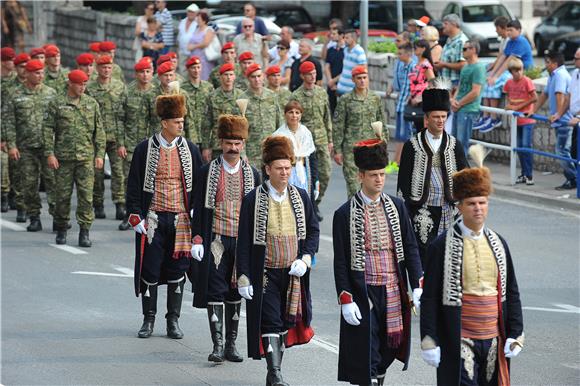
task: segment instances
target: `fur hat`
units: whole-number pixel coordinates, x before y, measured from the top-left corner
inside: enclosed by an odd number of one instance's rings
[[[451,82],[444,78],[438,78],[433,81],[433,86],[423,91],[422,98],[423,102],[422,107],[423,112],[440,111],[450,111],[450,95],[449,90],[451,87]]]
[[[218,138],[222,139],[226,139],[245,140],[248,136],[248,132],[249,124],[246,118],[242,116],[238,116],[229,114],[224,114],[219,116],[218,121]]]
[[[161,95],[156,98],[156,113],[162,120],[167,119],[182,118],[186,115],[185,96],[180,94],[174,95]]]
[[[385,141],[380,139],[368,139],[355,143],[353,149],[355,165],[361,170],[373,170],[384,169],[388,163],[387,145]]]
[[[458,201],[472,197],[489,196],[493,192],[490,170],[486,167],[483,166],[483,160],[485,157],[485,151],[481,145],[472,145],[469,149],[469,155],[477,166],[472,168],[466,168],[453,174],[453,193],[454,199]]]
[[[290,160],[293,165],[295,163],[295,159],[293,146],[291,142],[288,138],[281,136],[271,136],[266,138],[262,144],[262,160],[264,165],[267,165],[276,160],[281,159],[286,159]]]

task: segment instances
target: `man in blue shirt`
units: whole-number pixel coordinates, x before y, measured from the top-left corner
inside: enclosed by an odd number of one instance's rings
[[[265,37],[268,36],[269,38],[269,33],[267,28],[264,22],[261,18],[256,16],[256,9],[255,5],[251,2],[244,3],[244,16],[250,18],[254,20],[255,28],[255,32]],[[236,28],[236,35],[242,34],[242,21],[240,21]]]
[[[171,50],[175,43],[174,34],[174,29],[173,20],[170,12],[166,6],[166,1],[162,0],[157,0],[155,3],[157,10],[155,17],[161,27],[161,31],[162,33],[164,46],[160,53],[162,55],[167,53]]]
[[[522,30],[521,23],[517,20],[510,20],[507,25],[507,34],[509,39],[502,54],[498,57],[495,69],[490,75],[488,79],[488,84],[493,85],[497,80],[507,69],[509,61],[513,56],[523,61],[525,71],[533,66],[533,62],[532,49],[527,39],[521,34]]]

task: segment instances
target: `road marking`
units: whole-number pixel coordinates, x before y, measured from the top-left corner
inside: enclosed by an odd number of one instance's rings
[[[62,245],[52,244],[49,243],[50,246],[61,250],[75,255],[88,254],[88,252],[82,250],[77,248],[66,245]]]
[[[334,242],[333,241],[333,238],[331,236],[323,235],[325,234],[320,234],[319,239],[320,237],[320,240],[326,241],[330,243]]]
[[[122,267],[112,267],[116,270],[124,274],[127,276],[133,277],[134,276],[134,272],[133,269]]]
[[[558,209],[534,203],[522,201],[514,199],[494,196],[493,200],[516,205],[531,209],[541,210],[553,213],[555,214],[567,216],[575,218],[580,218],[580,214],[574,212],[566,209]]]
[[[113,268],[121,273],[96,272],[90,271],[75,271],[70,273],[75,274],[79,274],[97,276],[116,277],[133,278],[134,274],[133,270],[128,268],[122,267],[117,267],[113,266]]]
[[[0,225],[4,227],[14,231],[26,231],[26,228],[10,221],[2,219],[0,219]]]
[[[532,307],[528,307],[526,306],[521,308],[528,310],[544,311],[548,312],[565,313],[571,313],[580,314],[580,307],[572,306],[574,305],[562,304],[551,304],[554,306],[559,308],[554,308]]]

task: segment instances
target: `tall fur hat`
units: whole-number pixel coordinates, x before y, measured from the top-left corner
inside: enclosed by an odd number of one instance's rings
[[[262,144],[262,160],[264,165],[267,165],[276,160],[281,159],[286,159],[290,160],[293,165],[295,162],[295,158],[293,146],[291,142],[288,138],[281,136],[271,136],[266,138]]]
[[[156,98],[156,113],[162,120],[167,119],[182,118],[186,115],[185,96],[180,94],[173,95],[161,95]]]
[[[229,114],[224,114],[219,116],[218,121],[218,138],[222,139],[226,139],[243,140],[247,139],[248,135],[249,124],[246,118],[242,116],[233,115]]]
[[[422,95],[422,109],[424,112],[439,111],[450,111],[450,96],[451,82],[445,78],[436,78],[433,82],[432,87],[427,88]]]
[[[483,160],[485,157],[485,151],[481,145],[472,145],[469,149],[469,154],[474,162],[478,166],[470,168],[466,168],[453,174],[453,193],[454,199],[458,201],[471,197],[490,196],[493,190],[490,170],[486,167],[483,166]]]
[[[385,141],[380,139],[368,139],[355,143],[353,149],[355,165],[361,170],[373,170],[384,169],[388,163],[387,145]]]

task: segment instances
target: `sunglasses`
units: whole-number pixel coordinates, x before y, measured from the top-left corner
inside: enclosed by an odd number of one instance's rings
[[[249,29],[253,27],[252,25],[244,25],[243,28],[245,29]]]
[[[463,47],[463,50],[464,52],[468,50],[468,49],[472,49],[474,47]]]
[[[286,47],[280,46],[278,46],[277,49],[280,50],[286,50]]]

